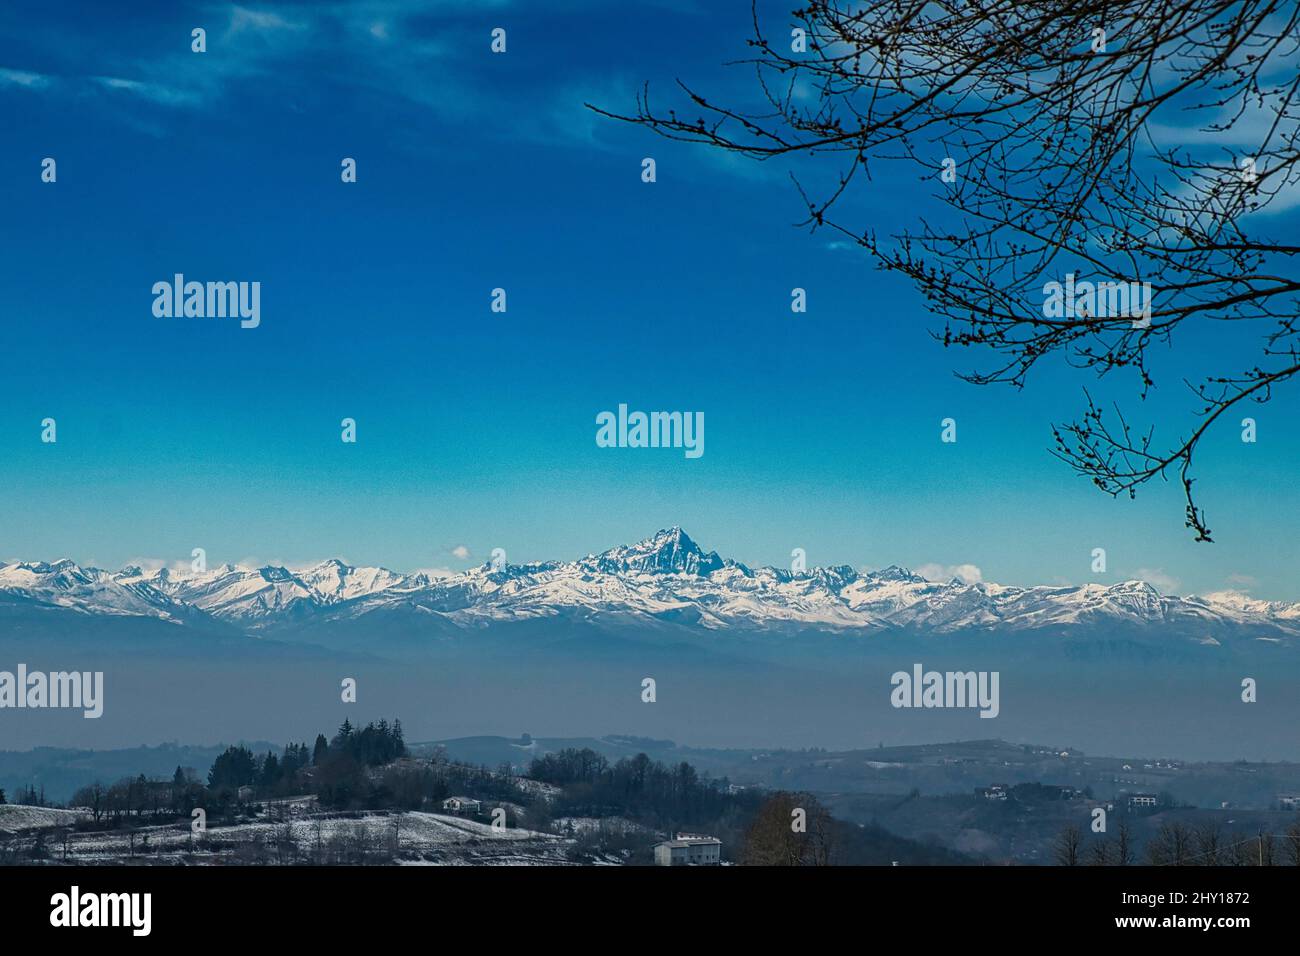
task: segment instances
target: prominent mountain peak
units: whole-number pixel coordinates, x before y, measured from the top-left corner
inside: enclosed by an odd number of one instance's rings
[[[346,571],[354,570],[354,568],[342,559],[335,557],[326,560],[303,570],[323,570]]]
[[[698,575],[706,575],[723,567],[724,561],[714,552],[704,552],[688,534],[678,526],[659,531],[636,544],[609,549],[596,557],[596,565],[599,570],[613,573],[626,572],[672,573]]]
[[[1117,592],[1133,592],[1145,594],[1159,594],[1159,589],[1146,580],[1130,579],[1110,585],[1109,590]]]
[[[674,526],[668,529],[661,529],[653,535],[639,543],[638,547],[647,548],[652,548],[657,551],[679,552],[689,554],[704,554],[702,550],[686,532],[679,526]]]

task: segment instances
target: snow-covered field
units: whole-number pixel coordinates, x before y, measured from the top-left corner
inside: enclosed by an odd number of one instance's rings
[[[0,804],[0,830],[15,833],[37,828],[65,826],[74,824],[78,819],[89,818],[89,812],[74,810],[66,810],[20,805]]]
[[[455,816],[425,812],[383,813],[344,815],[305,812],[302,803],[287,806],[288,818],[209,827],[203,837],[192,835],[188,823],[73,834],[68,839],[68,861],[82,864],[145,863],[159,864],[194,863],[357,862],[456,865],[557,865],[569,862],[565,853],[572,844],[571,838],[513,827],[496,830],[491,825]],[[27,807],[0,807],[0,821],[14,820],[9,829],[52,826],[70,822],[85,814]],[[63,841],[59,839],[46,841],[54,861],[63,859]]]

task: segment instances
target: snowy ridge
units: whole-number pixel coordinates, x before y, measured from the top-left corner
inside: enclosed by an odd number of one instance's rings
[[[152,616],[185,624],[206,616],[250,630],[328,619],[357,618],[378,610],[436,617],[461,628],[542,617],[641,617],[696,628],[922,630],[944,633],[971,630],[1028,631],[1051,628],[1163,628],[1206,644],[1224,629],[1249,629],[1264,637],[1300,637],[1300,604],[1258,600],[1234,591],[1187,597],[1165,596],[1145,582],[1128,581],[1107,585],[1013,587],[990,583],[934,582],[896,566],[870,572],[843,566],[795,572],[769,567],[753,569],[701,548],[676,526],[635,543],[572,561],[476,568],[446,577],[406,575],[379,567],[355,567],[334,559],[306,568],[221,566],[198,574],[125,568],[117,572],[81,567],[66,559],[53,563],[18,563],[0,566],[0,597],[94,614]]]

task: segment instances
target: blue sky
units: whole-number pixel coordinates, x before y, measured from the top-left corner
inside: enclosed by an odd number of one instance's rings
[[[468,567],[503,546],[512,561],[576,557],[680,523],[705,546],[750,563],[785,564],[796,546],[815,564],[975,566],[986,580],[1021,584],[1145,578],[1178,594],[1240,588],[1260,597],[1300,600],[1295,390],[1253,409],[1260,441],[1243,445],[1234,420],[1214,429],[1199,455],[1199,490],[1217,543],[1194,544],[1175,485],[1144,488],[1135,501],[1109,499],[1049,455],[1051,423],[1077,414],[1092,377],[1059,364],[1044,365],[1023,392],[967,385],[952,373],[979,366],[979,355],[944,350],[926,334],[936,326],[917,293],[829,235],[794,228],[802,210],[785,168],[738,161],[604,120],[583,108],[584,100],[627,111],[642,81],[667,103],[678,75],[711,92],[751,96],[753,74],[721,64],[745,55],[749,4],[681,3],[132,4],[8,3],[0,12],[0,258],[0,375],[6,397],[0,405],[0,559],[69,557],[111,568],[134,560],[179,561],[203,546],[211,561],[304,563],[332,556],[397,568]],[[1178,432],[1191,405],[1180,382],[1214,358],[1248,367],[1253,343],[1194,329],[1157,357],[1158,392],[1128,406],[1139,419]],[[192,279],[261,281],[262,325],[153,317],[151,286],[180,272]],[[705,412],[706,454],[595,447],[595,414],[619,406]],[[890,170],[848,198],[848,218],[887,234],[933,204],[933,182]],[[1276,215],[1271,231],[1294,235],[1299,209]],[[1107,548],[1109,573],[1090,574],[1092,548]],[[808,313],[790,313],[790,289],[808,289]],[[190,29],[208,30],[208,53],[190,53]],[[943,417],[958,420],[957,444],[938,441]],[[341,158],[357,158],[358,183],[340,182]],[[58,444],[39,442],[44,417],[58,420]],[[490,53],[492,28],[507,29],[507,54]],[[508,313],[489,311],[492,288],[507,289]],[[357,419],[357,444],[339,441],[342,418]],[[40,161],[57,158],[58,182],[40,182]],[[644,156],[657,159],[658,182],[640,182]]]

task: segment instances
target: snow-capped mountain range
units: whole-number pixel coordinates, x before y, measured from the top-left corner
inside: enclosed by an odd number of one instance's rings
[[[681,528],[671,528],[639,542],[572,561],[481,567],[441,577],[349,565],[336,559],[306,568],[221,566],[197,574],[127,567],[115,572],[81,566],[66,559],[51,563],[18,562],[0,566],[0,603],[34,605],[96,615],[146,616],[188,625],[210,619],[256,632],[321,620],[360,619],[378,610],[428,616],[461,628],[548,617],[644,619],[702,629],[923,630],[933,632],[1099,628],[1162,628],[1209,645],[1226,631],[1287,642],[1300,635],[1300,604],[1256,600],[1237,592],[1182,597],[1163,595],[1148,583],[1134,580],[1108,585],[1014,587],[995,584],[933,581],[895,566],[872,572],[840,566],[796,572],[768,567],[753,568],[702,549]]]

